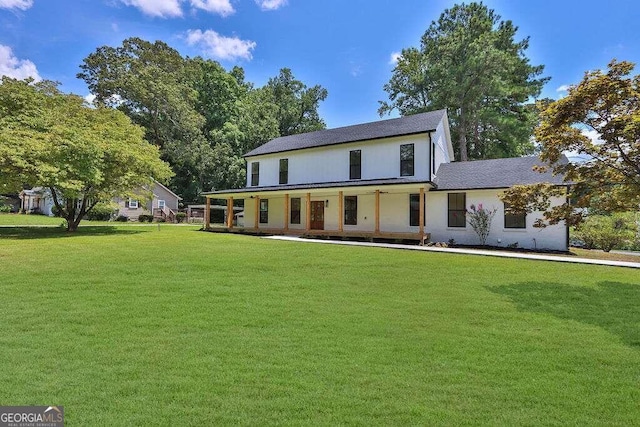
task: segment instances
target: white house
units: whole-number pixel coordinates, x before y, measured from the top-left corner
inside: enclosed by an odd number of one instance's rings
[[[454,241],[464,244],[478,244],[478,238],[466,221],[466,212],[473,203],[497,209],[487,244],[502,246],[517,244],[525,248],[568,250],[568,229],[560,225],[539,229],[532,226],[541,213],[525,215],[506,215],[498,194],[514,184],[549,182],[556,185],[565,185],[560,177],[532,171],[539,159],[532,157],[454,163],[446,109],[399,118],[277,138],[246,154],[247,168],[247,183],[245,188],[204,193],[209,206],[212,199],[226,199],[228,211],[239,198],[244,201],[244,227],[234,227],[232,221],[227,221],[226,230],[280,234],[297,234],[422,240],[426,235],[433,241]],[[209,218],[205,217],[205,227],[210,229]]]

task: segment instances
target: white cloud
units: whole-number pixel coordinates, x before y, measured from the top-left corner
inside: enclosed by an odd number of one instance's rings
[[[154,17],[159,17],[163,18],[172,17],[178,17],[183,15],[180,4],[182,0],[120,0],[126,5],[136,7],[145,14]]]
[[[261,9],[265,11],[275,10],[287,4],[287,0],[255,0],[256,4],[258,4]]]
[[[203,32],[199,30],[191,30],[187,31],[187,42],[190,46],[197,45],[201,46],[205,54],[216,59],[227,60],[231,60],[236,58],[251,59],[252,57],[251,51],[257,46],[254,41],[240,39],[237,37],[225,37],[212,30],[207,30]]]
[[[24,79],[31,76],[36,81],[40,81],[41,79],[34,63],[29,60],[21,60],[14,56],[12,49],[8,46],[0,45],[0,75],[20,79]]]
[[[570,85],[565,85],[567,84],[563,85],[562,85],[555,90],[558,92],[567,92],[570,87]]]
[[[94,100],[96,99],[96,95],[90,93],[84,97],[85,102],[91,105],[92,105]]]
[[[17,9],[26,10],[33,6],[33,0],[0,0],[0,8],[7,9]]]
[[[235,11],[229,0],[191,0],[191,5],[195,8],[218,14],[224,17],[228,16],[234,13]]]
[[[402,55],[401,56],[401,52],[393,52],[392,54],[391,52],[389,63],[391,65],[396,65],[399,61]]]

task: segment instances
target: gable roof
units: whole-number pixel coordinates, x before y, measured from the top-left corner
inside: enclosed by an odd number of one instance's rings
[[[435,131],[440,122],[447,113],[444,109],[404,117],[373,122],[337,128],[281,137],[272,140],[246,154],[245,157],[290,151],[360,141]]]
[[[434,182],[438,190],[488,189],[493,188],[506,188],[520,184],[532,184],[546,182],[557,185],[568,185],[560,175],[554,175],[550,169],[543,173],[535,171],[533,166],[541,166],[545,164],[536,156],[483,160],[462,162],[444,163],[439,166]],[[569,161],[563,156],[561,162]]]

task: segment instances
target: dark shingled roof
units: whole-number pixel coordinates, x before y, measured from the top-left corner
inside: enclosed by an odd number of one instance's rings
[[[553,176],[551,169],[542,174],[532,169],[535,165],[542,166],[543,164],[537,156],[510,158],[448,163],[440,164],[434,182],[438,190],[488,189],[493,188],[507,188],[519,184],[531,184],[545,182],[560,185],[568,185],[561,176]],[[568,161],[563,155],[563,162]]]
[[[428,132],[436,130],[438,124],[446,113],[445,109],[403,117],[325,130],[276,138],[253,150],[246,154],[245,157],[289,151],[352,142]]]

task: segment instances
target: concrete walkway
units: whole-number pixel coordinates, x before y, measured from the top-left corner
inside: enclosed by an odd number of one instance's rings
[[[549,261],[571,263],[588,264],[631,268],[640,269],[640,263],[623,261],[601,260],[559,255],[553,255],[489,250],[454,248],[446,248],[427,246],[377,243],[348,241],[326,240],[304,238],[289,236],[266,236],[262,238],[269,239],[299,242],[358,246],[377,247],[394,249],[411,250],[434,252],[451,253],[509,258]]]

